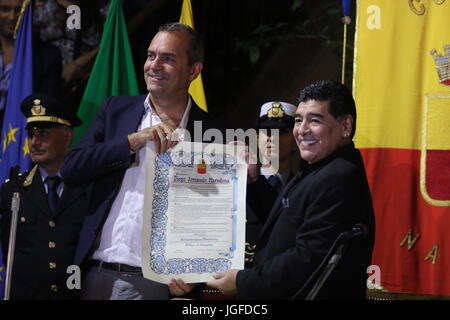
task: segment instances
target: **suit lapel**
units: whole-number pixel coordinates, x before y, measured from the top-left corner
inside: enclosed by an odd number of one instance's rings
[[[191,98],[192,105],[189,114],[188,121],[186,127],[191,136],[191,140],[198,141],[196,142],[200,142],[202,141],[202,137],[195,137],[194,134],[194,121],[201,121],[202,126],[202,130],[201,134],[203,135],[203,130],[204,132],[207,128],[203,127],[206,125],[207,113],[202,110],[196,105],[195,101]]]
[[[144,104],[146,96],[147,95],[142,95],[138,97],[137,98],[136,102],[132,104],[128,107],[126,109],[127,117],[127,121],[122,121],[120,124],[125,132],[128,134],[132,133],[137,131],[138,128],[143,116],[145,112]]]
[[[273,225],[278,217],[286,206],[289,207],[292,201],[287,200],[285,199],[289,199],[288,195],[292,189],[296,186],[300,178],[297,173],[291,180],[282,191],[274,204],[269,216],[260,233],[261,237],[269,228],[269,227]]]

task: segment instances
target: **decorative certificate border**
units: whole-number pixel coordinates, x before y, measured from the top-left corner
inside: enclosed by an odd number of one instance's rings
[[[207,166],[211,169],[218,168],[216,169],[228,170],[223,173],[232,174],[233,184],[234,200],[231,214],[232,224],[232,245],[228,253],[221,253],[225,258],[181,258],[165,259],[166,231],[168,219],[166,213],[168,206],[169,172],[171,166],[180,167],[192,167],[196,165],[194,159],[205,157],[203,153],[193,152],[186,157],[192,161],[187,161],[185,154],[174,153],[170,155],[166,154],[156,156],[154,164],[155,166],[155,176],[153,182],[154,194],[152,206],[151,231],[150,242],[150,268],[157,274],[172,274],[195,273],[211,273],[224,271],[230,269],[231,265],[231,260],[234,256],[234,252],[236,249],[236,219],[237,206],[236,197],[238,188],[237,183],[236,170],[232,168],[235,164],[233,158],[225,153],[220,161],[211,155],[216,160],[211,164]]]

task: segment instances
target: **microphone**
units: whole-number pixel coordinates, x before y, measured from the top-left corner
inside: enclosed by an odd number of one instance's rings
[[[316,282],[311,290],[305,299],[308,300],[314,300],[320,290],[330,275],[338,265],[341,259],[346,252],[349,244],[351,240],[358,238],[364,238],[368,236],[369,230],[367,226],[363,223],[360,222],[355,224],[353,228],[349,231],[341,233],[338,237],[333,244],[331,248],[322,262],[316,270],[303,287],[307,285],[323,267],[326,264],[325,268],[319,276]],[[292,298],[292,299],[296,297],[302,290],[302,287]]]
[[[308,279],[305,283],[289,300],[294,300],[308,288],[310,284],[317,276],[319,274],[318,278],[316,282],[305,299],[308,300],[313,300],[320,290],[320,289],[326,281],[331,273],[338,264],[346,250],[350,241],[356,238],[364,238],[368,236],[369,230],[365,223],[357,222],[350,231],[342,232],[335,240],[332,246],[325,257],[322,261],[319,266]]]
[[[356,223],[352,229],[352,230],[343,233],[344,236],[346,240],[351,240],[357,238],[363,238],[367,237],[368,233],[369,233],[368,228],[365,224],[360,222],[361,223]]]

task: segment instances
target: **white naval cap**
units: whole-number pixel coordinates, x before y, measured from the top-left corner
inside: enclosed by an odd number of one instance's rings
[[[260,116],[258,122],[258,127],[263,128],[292,128],[294,124],[294,117],[297,107],[291,104],[285,102],[277,101],[271,101],[273,102],[268,102],[262,105],[260,112]]]

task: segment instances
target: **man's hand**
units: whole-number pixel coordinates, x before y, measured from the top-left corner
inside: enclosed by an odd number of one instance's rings
[[[217,289],[223,294],[230,296],[234,296],[237,295],[236,281],[236,277],[239,270],[235,269],[231,269],[226,271],[213,275],[215,280],[214,280],[207,282],[207,286]]]
[[[180,296],[185,295],[191,292],[198,284],[199,283],[186,284],[183,280],[179,279],[171,279],[170,283],[168,285],[170,293],[175,296]]]
[[[247,177],[247,183],[251,183],[255,182],[258,178],[260,174],[260,165],[257,160],[257,156],[255,152],[247,145],[244,142],[240,141],[232,141],[227,144],[232,145],[244,146],[245,150],[243,154],[238,154],[238,156],[245,160],[248,166],[247,167],[248,176]]]
[[[174,132],[174,128],[167,124],[162,122],[157,125],[147,128],[129,135],[128,140],[131,151],[136,152],[144,146],[149,140],[154,141],[156,146],[156,150],[158,154],[163,154],[170,148],[174,147],[179,141],[172,139],[172,133]]]

